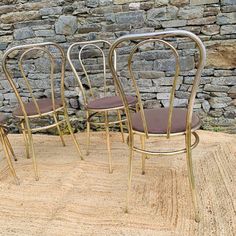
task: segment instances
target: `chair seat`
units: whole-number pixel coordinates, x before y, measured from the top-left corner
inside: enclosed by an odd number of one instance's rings
[[[40,112],[42,113],[46,113],[52,111],[53,111],[53,107],[52,100],[51,98],[44,98],[37,100],[37,103],[39,107]],[[29,102],[24,104],[27,115],[30,116],[37,115],[38,113],[37,109],[33,101]],[[22,116],[24,115],[21,109],[21,107],[17,107],[13,112],[13,115],[16,116]],[[55,99],[55,107],[56,109],[62,107],[63,105],[61,99]]]
[[[148,133],[153,134],[166,134],[167,132],[168,120],[168,114],[169,108],[159,108],[157,109],[145,109],[144,112],[148,130]],[[173,108],[171,133],[178,133],[185,132],[186,128],[186,119],[187,109],[177,108]],[[133,130],[141,132],[144,132],[144,130],[140,112],[139,112],[132,114],[132,124]],[[197,115],[193,113],[192,122],[192,131],[198,129],[200,126],[200,120]]]
[[[0,125],[3,125],[7,119],[7,117],[2,113],[0,113]]]
[[[94,100],[88,103],[87,108],[90,109],[106,109],[119,107],[123,106],[123,104],[122,99],[118,96],[112,96],[108,97],[105,97]],[[137,98],[133,96],[126,96],[127,100],[129,105],[132,105],[136,103],[137,102]]]

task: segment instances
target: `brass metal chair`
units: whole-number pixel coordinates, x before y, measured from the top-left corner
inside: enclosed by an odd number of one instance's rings
[[[103,40],[96,40],[92,41],[78,42],[72,44],[69,48],[67,52],[67,57],[75,77],[78,82],[80,90],[82,94],[84,105],[86,111],[87,125],[87,155],[89,154],[90,134],[90,124],[104,126],[106,131],[107,147],[108,153],[109,169],[109,173],[112,173],[112,163],[111,150],[109,130],[109,125],[119,124],[122,136],[122,140],[124,141],[123,127],[122,123],[126,121],[126,118],[122,118],[121,112],[125,110],[121,99],[117,94],[113,95],[108,95],[107,82],[107,73],[106,56],[104,51],[109,48],[111,44],[107,41]],[[104,89],[103,93],[103,97],[99,98],[96,95],[93,90],[94,87],[88,71],[84,62],[85,57],[90,59],[95,50],[96,52],[95,56],[101,56],[102,60],[103,82]],[[86,92],[80,77],[76,69],[75,63],[78,61],[72,59],[75,57],[75,51],[76,47],[80,51],[77,51],[78,59],[84,73],[88,89],[88,92]],[[127,95],[126,98],[127,98],[128,106],[134,106],[137,102],[137,98],[132,96]],[[109,120],[109,112],[116,112],[118,120],[113,121]],[[94,121],[93,119],[95,115],[102,115],[103,113],[105,121]],[[116,65],[116,54],[114,51],[113,63],[115,69]],[[117,92],[116,89],[115,87],[115,92]]]
[[[14,179],[16,184],[18,185],[19,184],[19,180],[16,174],[14,167],[12,163],[11,156],[16,162],[17,160],[17,159],[14,152],[9,140],[7,136],[8,132],[6,125],[5,127],[5,122],[7,118],[3,113],[0,113],[0,141],[2,145],[3,151],[3,152],[7,161],[8,166]]]
[[[32,134],[34,132],[45,130],[52,128],[57,128],[63,147],[65,144],[60,126],[61,125],[66,123],[81,158],[83,159],[80,148],[72,129],[68,115],[64,93],[64,82],[65,64],[66,58],[62,49],[58,44],[49,42],[32,44],[13,47],[6,51],[3,57],[3,70],[16,96],[19,106],[13,111],[13,115],[18,118],[19,118],[23,134],[26,147],[26,154],[29,159],[31,151],[36,181],[39,179]],[[48,91],[47,98],[44,94],[42,98],[35,93],[32,87],[35,78],[31,79],[28,78],[28,68],[32,69],[42,62],[47,62],[43,64],[45,79],[40,79],[42,83],[46,84]],[[46,119],[47,124],[39,127],[33,127],[31,122],[35,119],[42,119]],[[24,94],[22,93],[26,93],[31,96],[31,101],[25,101]],[[13,58],[17,59],[18,63],[18,66],[13,64]],[[41,59],[33,64],[32,62],[39,58]],[[21,83],[18,82],[20,78],[22,79]]]
[[[137,152],[142,154],[142,174],[145,174],[145,161],[147,157],[158,155],[171,155],[175,154],[186,153],[187,167],[193,202],[195,213],[195,219],[198,223],[200,219],[193,171],[191,150],[196,147],[199,141],[199,137],[195,131],[200,127],[200,120],[196,114],[193,111],[194,102],[201,75],[206,59],[206,53],[204,45],[197,36],[190,32],[182,30],[175,30],[171,31],[149,33],[128,35],[118,38],[112,45],[109,51],[109,64],[119,92],[123,101],[128,122],[128,127],[129,133],[127,141],[130,149],[129,160],[128,186],[126,208],[126,212],[128,212],[131,185],[132,167],[133,153]],[[148,109],[144,109],[137,84],[136,78],[136,74],[132,68],[134,56],[140,46],[147,44],[148,43],[164,46],[171,50],[175,59],[175,73],[170,94],[169,107],[165,108]],[[179,39],[186,37],[197,45],[199,56],[198,62],[196,68],[196,73],[194,79],[188,104],[186,109],[173,107],[176,87],[180,69],[180,57],[177,50],[171,43],[176,36]],[[139,111],[135,113],[131,113],[124,92],[124,90],[112,62],[113,53],[116,48],[126,41],[135,43],[128,57],[128,70],[135,90],[138,97]],[[146,140],[156,137],[165,137],[168,139],[178,135],[185,135],[185,148],[174,150],[154,151],[146,146]],[[141,147],[137,146],[135,136],[139,136],[141,140]],[[193,135],[195,139],[193,143],[191,141]],[[179,42],[173,41],[176,45]]]

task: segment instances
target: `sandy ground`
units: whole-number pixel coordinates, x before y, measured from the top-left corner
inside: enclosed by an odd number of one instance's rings
[[[168,157],[151,158],[146,162],[146,175],[141,175],[141,159],[139,154],[135,154],[130,213],[125,215],[124,211],[127,179],[127,165],[128,149],[126,144],[122,143],[119,133],[112,133],[113,174],[108,173],[107,153],[105,143],[105,134],[101,132],[93,133],[91,141],[91,152],[89,156],[85,156],[85,161],[81,161],[70,137],[65,135],[67,146],[62,148],[59,137],[42,135],[34,135],[34,139],[40,174],[40,181],[36,182],[33,175],[32,160],[24,158],[25,154],[22,135],[8,135],[19,159],[15,166],[20,182],[19,186],[15,185],[13,179],[8,171],[1,175],[0,182],[0,235],[28,235],[51,235],[55,236],[74,235],[122,235],[137,236],[141,235],[174,236],[190,236],[194,235],[205,236],[227,236],[236,235],[236,135],[198,131],[201,139],[199,146],[193,152],[193,161],[201,213],[201,223],[195,223],[187,175],[186,163],[184,154]],[[81,133],[76,135],[85,154],[85,134]],[[158,148],[163,144],[160,140],[150,144]],[[1,160],[0,167],[4,168],[5,162]]]

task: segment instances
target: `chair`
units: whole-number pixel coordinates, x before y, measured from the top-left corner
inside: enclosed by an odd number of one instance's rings
[[[81,91],[86,112],[87,134],[87,155],[89,154],[90,134],[90,124],[94,125],[105,126],[106,134],[107,145],[109,166],[109,173],[112,173],[112,163],[111,150],[109,130],[109,125],[119,124],[122,136],[122,140],[124,141],[123,127],[122,123],[126,121],[126,119],[122,119],[121,115],[121,111],[124,111],[124,107],[121,98],[117,94],[113,95],[108,95],[107,82],[107,69],[105,52],[106,48],[110,47],[110,42],[103,40],[93,40],[95,41],[79,42],[73,43],[69,48],[67,52],[67,57],[70,65],[75,77],[78,82],[80,91]],[[98,68],[98,70],[102,71],[103,75],[102,74],[103,80],[100,86],[104,86],[103,97],[98,98],[93,90],[94,86],[93,86],[89,71],[85,69],[88,65],[85,64],[85,59],[100,56],[102,59],[102,68]],[[85,81],[82,81],[79,75],[76,66],[76,62],[79,60],[81,66],[85,77]],[[134,106],[137,102],[136,97],[126,95],[126,99],[127,97],[128,106]],[[117,113],[118,119],[114,121],[110,121],[108,116],[111,111]],[[96,121],[93,119],[96,114],[100,115],[104,115],[105,121]],[[113,63],[116,68],[116,56],[114,52],[114,58]],[[76,52],[72,50],[78,48],[80,50]],[[74,59],[76,54],[78,55],[77,60]],[[88,92],[87,93],[85,87],[87,87]]]
[[[16,162],[17,160],[17,159],[11,145],[7,136],[8,132],[7,128],[5,125],[5,124],[7,117],[2,113],[0,113],[0,141],[2,145],[4,154],[7,161],[8,166],[14,179],[16,184],[18,185],[19,184],[19,180],[17,176],[14,168],[12,162],[11,157],[11,155]]]
[[[171,155],[175,154],[186,153],[187,167],[190,187],[193,201],[195,216],[195,221],[199,222],[200,220],[192,163],[192,159],[191,150],[196,147],[199,141],[199,138],[196,131],[200,126],[200,120],[196,114],[193,111],[194,102],[201,75],[206,59],[206,53],[204,45],[197,36],[190,32],[182,30],[172,30],[174,31],[156,32],[152,33],[134,34],[123,36],[117,39],[112,45],[109,51],[109,63],[113,77],[117,85],[118,90],[123,102],[128,122],[128,129],[129,133],[127,141],[130,150],[129,159],[128,181],[128,185],[126,207],[126,212],[128,212],[131,185],[132,167],[133,153],[137,152],[142,154],[142,174],[145,174],[145,160],[151,156],[160,155]],[[141,99],[140,93],[137,85],[136,76],[138,74],[133,71],[133,58],[139,47],[150,43],[154,45],[161,45],[166,47],[173,52],[175,60],[175,65],[173,66],[175,70],[169,102],[169,107],[164,107],[153,109],[144,109]],[[177,51],[173,45],[178,44],[175,37],[179,39],[184,37],[196,44],[199,53],[199,57],[196,71],[187,107],[186,109],[174,107],[174,100],[178,77],[180,72],[180,57]],[[123,87],[117,74],[112,62],[112,58],[115,50],[126,41],[134,44],[128,56],[128,70],[138,98],[139,111],[135,113],[131,113],[125,96]],[[146,147],[146,140],[157,137],[165,137],[169,139],[179,135],[185,135],[185,147],[180,149],[175,150],[153,151]],[[140,137],[141,141],[141,147],[137,146],[135,137]],[[191,143],[191,133],[195,137],[195,141]]]
[[[81,158],[83,159],[78,142],[77,141],[74,134],[69,119],[64,94],[65,55],[62,48],[58,44],[49,42],[44,43],[32,44],[13,47],[6,51],[3,57],[3,70],[16,96],[19,106],[13,111],[13,115],[19,119],[26,147],[26,154],[28,159],[32,153],[33,164],[35,175],[35,180],[39,179],[32,134],[34,132],[45,130],[52,128],[57,128],[63,147],[65,144],[60,126],[61,125],[66,123]],[[34,119],[44,120],[47,124],[45,125],[33,127],[32,124]],[[41,71],[41,75],[37,74],[34,78],[34,70]],[[29,101],[24,95],[32,97]],[[15,64],[18,60],[18,68]]]

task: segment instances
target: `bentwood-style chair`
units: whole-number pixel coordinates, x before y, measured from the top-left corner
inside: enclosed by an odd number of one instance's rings
[[[65,144],[60,125],[66,124],[72,137],[81,158],[83,159],[80,148],[72,129],[68,115],[64,93],[64,82],[65,64],[66,58],[62,49],[58,44],[50,42],[46,42],[44,43],[32,44],[13,47],[6,51],[3,57],[3,70],[16,96],[19,106],[13,111],[13,115],[20,120],[21,128],[23,134],[26,147],[26,154],[28,159],[32,155],[34,171],[36,180],[39,179],[32,134],[34,132],[45,130],[52,128],[57,128],[63,147]],[[44,120],[47,123],[40,126],[38,122],[36,127],[32,126],[33,121],[38,119]],[[41,71],[41,76],[30,78],[30,73],[33,74],[32,70]],[[31,97],[31,101],[25,101],[24,93]],[[18,61],[18,66],[14,64],[13,58]],[[38,91],[34,91],[35,88]]]
[[[121,37],[114,42],[111,47],[109,53],[109,64],[118,89],[123,101],[128,122],[128,127],[129,133],[127,141],[130,149],[127,199],[126,212],[128,212],[131,185],[132,167],[133,153],[137,152],[142,154],[142,173],[145,174],[145,160],[151,156],[160,155],[171,155],[175,154],[186,153],[187,167],[193,202],[195,213],[195,219],[198,223],[200,221],[193,171],[191,150],[196,147],[199,141],[198,135],[195,131],[200,127],[200,121],[198,117],[193,111],[194,102],[201,75],[206,59],[206,53],[204,45],[197,36],[190,32],[182,30],[170,31],[149,33],[128,35]],[[136,79],[137,71],[134,72],[133,67],[133,62],[138,49],[145,44],[161,45],[167,48],[172,52],[175,59],[175,66],[174,64],[175,74],[173,77],[172,89],[170,93],[169,107],[165,108],[148,109],[144,109],[141,99],[139,90]],[[179,40],[184,37],[195,43],[197,47],[198,56],[198,60],[196,68],[196,72],[191,90],[190,96],[188,100],[188,104],[186,109],[173,107],[176,87],[178,82],[178,78],[180,71],[180,57],[177,50],[173,45],[178,45],[178,41],[173,41],[177,38]],[[124,90],[112,62],[112,57],[115,49],[117,48],[126,41],[131,42],[134,44],[128,57],[128,70],[135,90],[138,97],[139,112],[131,113],[124,92]],[[147,140],[156,137],[165,137],[168,139],[172,139],[178,135],[185,135],[185,147],[175,150],[153,151],[145,145]],[[137,146],[135,136],[139,136],[141,140],[141,147]],[[191,142],[192,138],[191,135],[193,135],[195,139],[193,143]]]
[[[16,162],[17,160],[17,159],[14,152],[12,147],[7,136],[8,132],[8,130],[6,126],[5,127],[5,123],[7,119],[7,118],[4,114],[0,113],[0,141],[2,145],[3,152],[7,161],[8,166],[12,175],[14,179],[16,184],[18,185],[19,184],[19,180],[16,174],[14,167],[12,163],[11,156]]]
[[[111,150],[109,130],[109,125],[119,124],[122,136],[122,140],[124,141],[123,127],[122,123],[126,121],[126,119],[121,117],[121,114],[124,110],[124,106],[121,99],[117,94],[116,87],[115,90],[115,95],[108,94],[107,77],[107,70],[105,50],[109,51],[108,50],[111,44],[107,41],[103,40],[96,40],[92,41],[78,42],[72,44],[69,48],[67,52],[67,57],[75,77],[77,79],[81,93],[83,98],[84,106],[86,111],[87,125],[87,155],[89,154],[90,134],[90,124],[104,126],[106,131],[107,147],[108,153],[109,169],[109,173],[112,173],[112,163]],[[102,70],[102,75],[103,97],[99,97],[94,93],[94,89],[93,82],[90,75],[91,71],[87,70],[87,66],[84,60],[95,56],[96,57],[100,56],[102,61],[102,68],[99,70]],[[76,68],[76,63],[78,60],[84,74],[86,86],[88,87],[88,92],[86,92],[83,82],[80,77]],[[134,106],[137,102],[137,98],[132,96],[126,95],[128,106]],[[114,121],[109,120],[109,112],[117,112],[117,119]],[[97,115],[104,115],[104,121],[98,121],[93,118]],[[113,63],[115,69],[116,66],[116,53],[114,51]],[[77,52],[77,60],[74,59],[76,54]],[[75,48],[77,50],[75,53]]]

